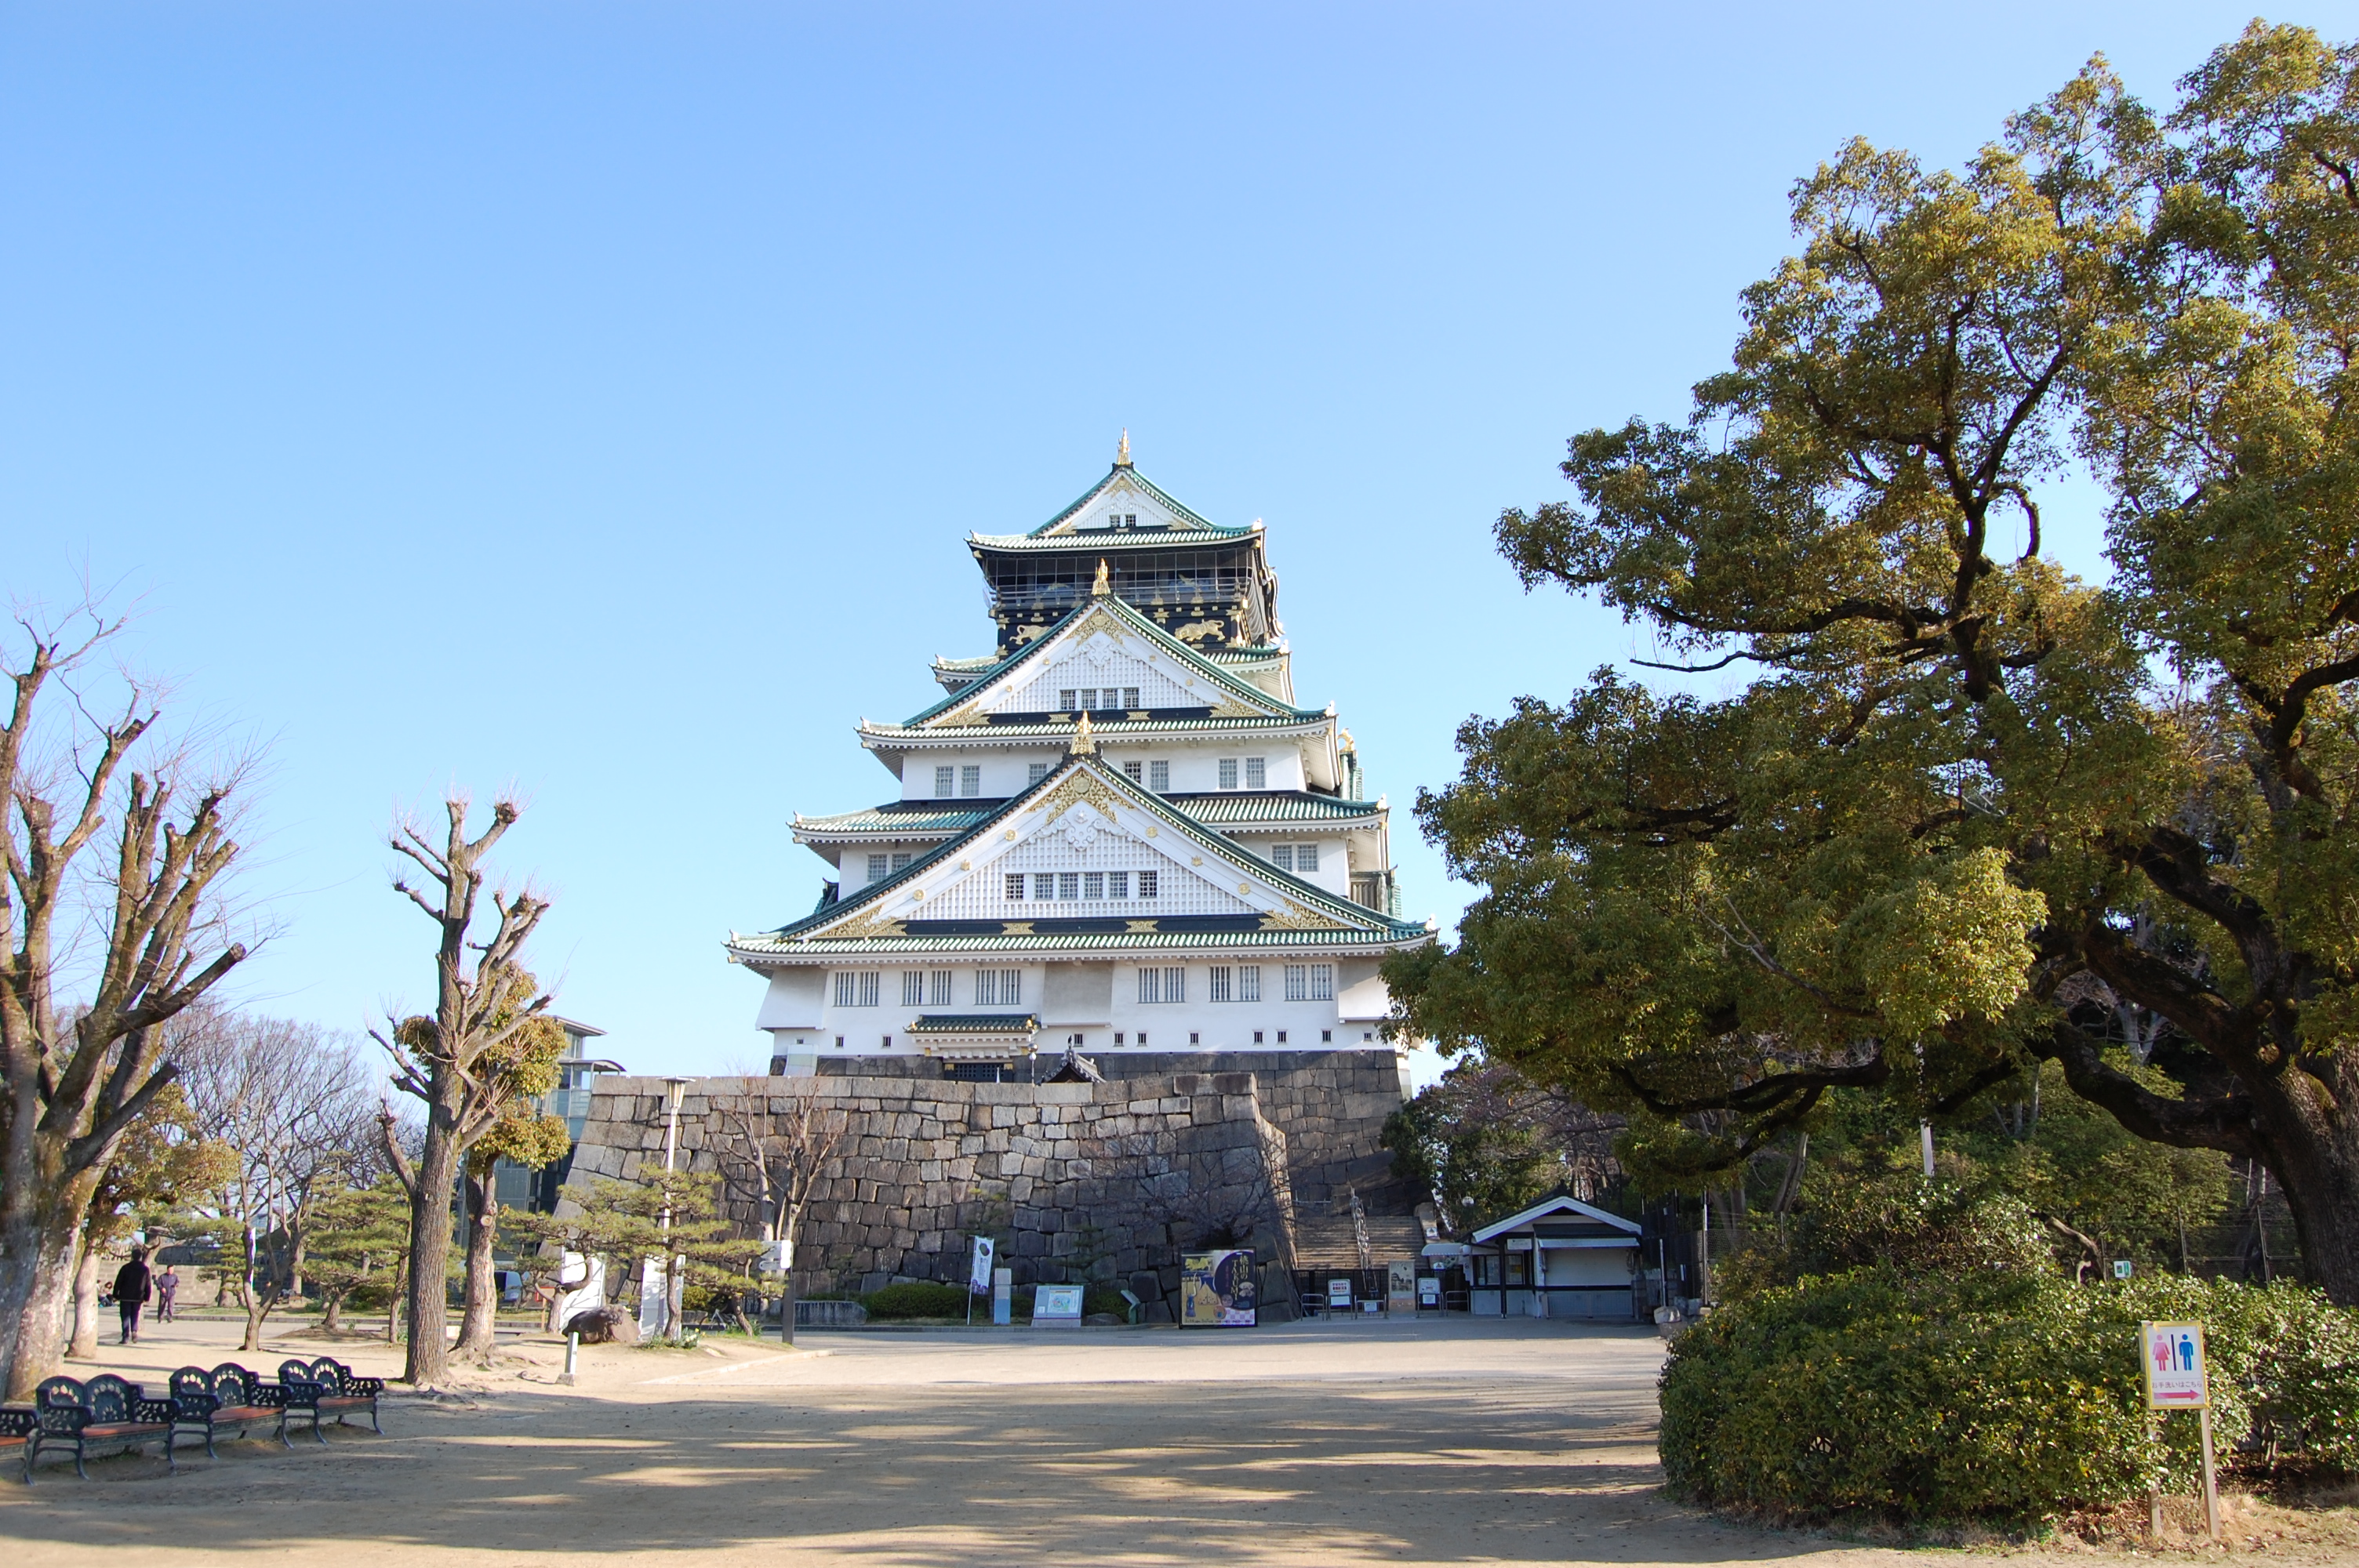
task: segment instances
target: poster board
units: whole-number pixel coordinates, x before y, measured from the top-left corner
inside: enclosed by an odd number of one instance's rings
[[[1249,1248],[1182,1254],[1180,1325],[1183,1327],[1255,1326],[1256,1323],[1255,1254]]]
[[[1077,1285],[1042,1285],[1036,1287],[1032,1322],[1035,1327],[1078,1327],[1081,1323],[1084,1287]]]
[[[1330,1310],[1349,1313],[1353,1305],[1353,1281],[1348,1277],[1332,1277],[1327,1282],[1328,1303]]]
[[[1397,1259],[1387,1261],[1386,1310],[1387,1315],[1413,1315],[1417,1309],[1416,1284],[1417,1279],[1415,1260],[1406,1259]]]
[[[2146,1322],[2140,1326],[2140,1349],[2147,1402],[2149,1409],[2208,1410],[2209,1400],[2202,1324]]]

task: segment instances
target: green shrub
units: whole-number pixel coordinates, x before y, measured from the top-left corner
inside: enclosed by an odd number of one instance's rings
[[[2182,1415],[2161,1421],[2144,1410],[2136,1329],[2142,1318],[2201,1319],[2212,1361],[2215,1436],[2247,1470],[2295,1459],[2316,1468],[2359,1473],[2359,1318],[2296,1286],[2257,1289],[2169,1277],[2081,1287],[2054,1275],[2004,1272],[1908,1278],[1888,1266],[1758,1292],[1682,1335],[1663,1373],[1661,1454],[1673,1489],[1699,1502],[1805,1516],[1860,1511],[1908,1522],[1983,1519],[2013,1521],[2143,1496],[2152,1485],[2188,1492],[2201,1475],[2196,1422]]]
[[[1110,1314],[1127,1319],[1129,1305],[1118,1287],[1104,1285],[1091,1285],[1085,1290],[1083,1308],[1085,1315],[1103,1313]]]
[[[959,1286],[936,1282],[907,1281],[888,1285],[860,1299],[870,1318],[878,1320],[955,1317],[962,1315],[967,1310],[968,1292]]]

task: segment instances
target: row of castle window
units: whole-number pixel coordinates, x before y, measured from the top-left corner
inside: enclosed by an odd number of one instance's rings
[[[1262,757],[1217,759],[1218,787],[1223,790],[1266,789],[1266,759]],[[935,798],[981,795],[981,769],[979,764],[937,765],[934,771]],[[1170,765],[1168,761],[1129,762],[1121,764],[1126,777],[1158,794],[1170,793]],[[1050,763],[1035,762],[1027,765],[1027,786],[1040,783],[1049,772]]]
[[[901,1005],[912,1007],[952,1005],[953,971],[947,969],[903,971]],[[973,1005],[982,1006],[1020,1005],[1024,997],[1021,968],[990,968],[973,971]],[[840,1008],[879,1006],[881,988],[881,971],[838,971],[833,974],[834,1005]]]
[[[1261,965],[1212,965],[1207,970],[1208,1000],[1213,1003],[1262,1001]],[[949,969],[903,970],[901,977],[901,1004],[908,1007],[953,1006],[954,971]],[[1326,1001],[1334,1000],[1334,967],[1331,964],[1288,964],[1281,967],[1284,1000]],[[1151,1004],[1186,1002],[1188,970],[1185,966],[1141,966],[1136,971],[1138,1002]],[[1016,1006],[1023,1002],[1021,968],[988,968],[973,970],[972,999],[975,1006]],[[881,971],[836,971],[833,976],[834,1005],[840,1008],[875,1007],[880,1004]]]
[[[1137,871],[1030,873],[1028,882],[1031,901],[1089,901],[1130,900],[1135,879],[1136,899],[1152,900],[1158,898],[1159,872],[1153,871]],[[1005,873],[1006,898],[1013,903],[1027,899],[1027,875],[1020,873]]]
[[[873,853],[867,856],[867,881],[872,883],[882,880],[887,875],[907,868],[913,857],[910,852],[897,852],[889,854]]]
[[[1140,708],[1140,687],[1106,687],[1103,688],[1060,688],[1059,706],[1060,711],[1128,710]]]
[[[1279,869],[1306,873],[1317,871],[1319,865],[1319,846],[1313,842],[1295,845],[1279,844],[1269,850],[1270,862]]]

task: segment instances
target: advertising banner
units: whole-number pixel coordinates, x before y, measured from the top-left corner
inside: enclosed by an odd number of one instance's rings
[[[992,1238],[975,1235],[973,1238],[971,1267],[970,1293],[976,1295],[987,1295],[992,1290],[995,1243]]]
[[[1181,1326],[1254,1326],[1256,1323],[1254,1251],[1249,1248],[1183,1254],[1180,1322]]]

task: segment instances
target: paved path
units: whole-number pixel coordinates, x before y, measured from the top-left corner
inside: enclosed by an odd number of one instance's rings
[[[532,1346],[467,1404],[389,1400],[385,1437],[345,1432],[324,1448],[246,1443],[168,1479],[156,1461],[103,1463],[88,1485],[48,1469],[32,1492],[0,1484],[0,1534],[16,1543],[0,1568],[96,1561],[480,1564],[524,1562],[929,1564],[1261,1564],[1837,1562],[1853,1568],[1900,1555],[1726,1527],[1662,1501],[1652,1445],[1659,1343],[1641,1331],[1463,1321],[1445,1325],[1307,1325],[1227,1333],[1140,1330],[806,1335],[799,1353],[601,1351],[586,1360],[581,1388],[553,1387],[553,1346]],[[189,1325],[124,1355],[123,1370],[225,1357],[235,1325]],[[384,1364],[381,1346],[337,1348],[372,1369]],[[320,1346],[277,1340],[260,1364]]]

